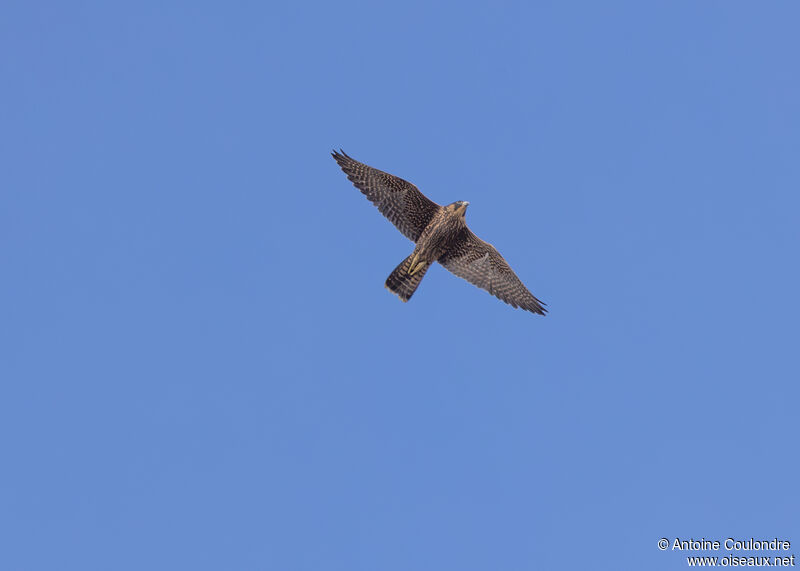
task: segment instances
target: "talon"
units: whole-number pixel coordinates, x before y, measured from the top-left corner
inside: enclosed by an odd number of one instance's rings
[[[419,257],[419,253],[415,253],[414,256],[411,261],[410,265],[408,269],[408,273],[409,275],[413,275],[415,273],[415,269],[414,269],[417,264]]]
[[[410,275],[413,275],[418,272],[426,265],[424,261],[420,261],[416,266],[409,271]]]

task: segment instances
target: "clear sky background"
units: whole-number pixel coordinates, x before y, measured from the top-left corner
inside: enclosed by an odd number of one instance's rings
[[[0,568],[10,570],[376,570],[683,569],[682,555],[657,550],[658,538],[783,538],[800,554],[798,319],[800,315],[800,36],[798,3],[721,1],[635,2],[308,2],[4,2],[0,12],[0,269]],[[495,245],[550,313],[544,318],[512,308],[436,266],[407,305],[385,290],[382,282],[413,247],[346,179],[328,153],[339,146],[357,159],[408,179],[439,204],[468,199],[467,221],[477,234]]]

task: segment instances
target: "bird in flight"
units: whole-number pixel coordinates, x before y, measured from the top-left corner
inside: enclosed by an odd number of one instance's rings
[[[446,206],[440,206],[423,195],[416,186],[400,178],[357,161],[341,151],[331,154],[351,182],[407,237],[415,243],[414,251],[389,274],[385,286],[404,302],[409,300],[419,285],[427,270],[434,262],[438,262],[451,272],[513,306],[541,315],[545,314],[544,304],[533,296],[494,247],[471,232],[465,221],[466,201],[457,201]]]

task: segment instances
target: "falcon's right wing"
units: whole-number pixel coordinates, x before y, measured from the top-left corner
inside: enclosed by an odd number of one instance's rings
[[[416,242],[440,206],[423,195],[416,186],[400,178],[356,161],[343,152],[334,151],[332,155],[349,179],[405,236]]]

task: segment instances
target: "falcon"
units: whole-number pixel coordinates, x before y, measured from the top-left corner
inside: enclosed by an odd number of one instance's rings
[[[332,156],[349,179],[404,235],[415,243],[414,251],[396,267],[386,280],[386,287],[406,302],[411,298],[428,269],[434,262],[438,262],[448,270],[511,305],[541,315],[545,314],[544,304],[534,297],[495,248],[472,233],[465,223],[466,201],[457,201],[443,207],[424,196],[416,186],[400,178],[357,161],[340,150],[332,152]]]

